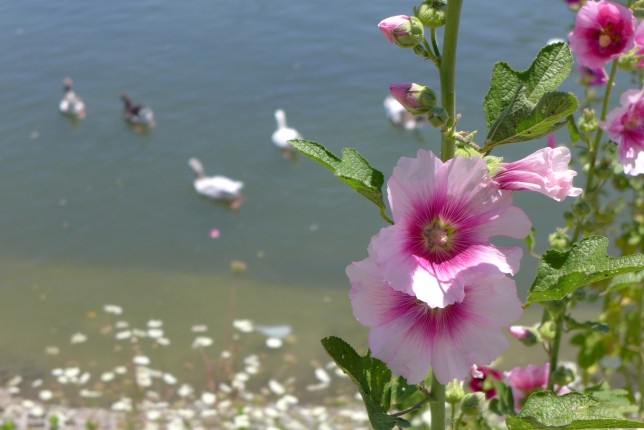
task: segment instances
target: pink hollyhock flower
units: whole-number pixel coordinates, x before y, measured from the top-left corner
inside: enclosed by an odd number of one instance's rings
[[[393,289],[413,296],[432,307],[443,307],[463,299],[463,287],[450,281],[463,269],[485,263],[495,265],[504,273],[514,274],[518,270],[522,252],[519,247],[501,248],[490,244],[490,238],[499,235],[517,238],[524,238],[530,231],[531,223],[523,211],[512,205],[511,192],[501,190],[490,180],[485,161],[480,158],[455,158],[443,163],[431,151],[419,150],[416,158],[401,157],[388,182],[388,196],[395,224],[382,230],[372,238],[369,248],[369,255],[374,256],[383,278]]]
[[[589,87],[598,86],[605,86],[608,80],[608,77],[604,69],[602,68],[593,69],[586,66],[580,65],[578,69],[581,76],[581,84]]]
[[[509,345],[500,328],[505,327],[518,319],[522,311],[514,281],[500,273],[494,266],[484,265],[458,273],[458,280],[464,287],[463,300],[441,308],[433,308],[415,296],[394,289],[383,277],[376,256],[372,255],[364,260],[352,263],[346,271],[352,285],[350,297],[354,315],[361,324],[370,327],[369,344],[372,355],[386,363],[393,373],[405,377],[410,385],[423,381],[431,365],[435,376],[441,384],[447,384],[452,378],[466,378],[473,363],[491,363]]]
[[[568,169],[571,157],[568,147],[558,147],[554,148],[546,147],[521,160],[511,163],[498,165],[493,175],[493,179],[501,189],[514,190],[536,191],[558,201],[564,200],[566,196],[577,196],[582,193],[582,189],[573,187],[573,178],[577,172]]]
[[[527,398],[532,392],[545,390],[547,386],[550,367],[548,362],[538,367],[532,364],[523,368],[517,367],[508,372],[504,372],[507,380],[507,384],[511,387],[515,404],[515,409],[519,412]],[[555,385],[554,390],[558,396],[571,392],[566,386],[560,388]]]
[[[638,68],[644,68],[644,20],[638,26],[635,33],[634,40],[636,50],[635,54],[643,57],[639,61],[636,66]]]
[[[577,14],[574,29],[569,35],[570,49],[576,53],[581,64],[591,68],[600,68],[607,62],[616,58],[633,47],[633,38],[637,21],[630,9],[615,3],[605,0],[598,1],[587,1]]]
[[[475,376],[473,376],[469,383],[469,387],[471,391],[476,392],[484,392],[487,400],[495,396],[497,392],[491,383],[494,380],[501,380],[502,377],[501,373],[494,369],[486,367],[478,367],[477,369],[480,373]]]
[[[629,90],[624,92],[620,98],[621,107],[614,108],[608,115],[605,122],[600,122],[600,127],[606,131],[610,139],[618,144],[618,160],[623,166],[625,173],[634,176],[644,173],[644,88],[641,90]]]

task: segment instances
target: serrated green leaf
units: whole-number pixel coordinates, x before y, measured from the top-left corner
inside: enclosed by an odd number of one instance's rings
[[[539,53],[529,69],[522,72],[515,71],[506,63],[497,63],[493,69],[491,86],[484,100],[484,105],[488,130],[484,153],[499,145],[531,140],[542,137],[566,124],[567,117],[577,110],[578,103],[573,94],[554,92],[569,74],[572,66],[572,57],[566,43],[558,43],[546,46]]]
[[[520,87],[524,87],[527,100],[533,104],[537,103],[546,92],[555,91],[569,74],[572,68],[573,60],[568,45],[564,43],[554,43],[542,48],[529,68],[522,72],[515,71],[505,62],[496,63],[493,69],[490,89],[484,99],[484,105],[488,130],[501,114],[511,103]]]
[[[322,339],[322,345],[330,356],[336,363],[352,380],[359,390],[365,404],[371,425],[377,430],[390,430],[397,426],[401,428],[410,428],[410,423],[402,418],[388,415],[391,397],[391,372],[383,362],[372,357],[368,354],[361,357],[352,347],[343,340],[334,336]]]
[[[571,393],[561,396],[557,396],[551,392],[536,392],[529,397],[521,413],[514,417],[506,417],[506,424],[509,430],[526,430],[555,428],[566,429],[617,428],[642,428],[644,423],[625,419],[619,416],[620,410],[612,407],[611,403],[605,403],[592,396],[576,393]]]
[[[343,159],[337,157],[323,146],[316,142],[304,140],[289,140],[291,146],[307,157],[317,162],[325,167],[343,182],[384,210],[385,208],[381,189],[384,183],[384,177],[382,173],[371,166],[356,150],[349,148],[343,148],[342,153]]]
[[[609,332],[609,327],[607,324],[596,321],[589,321],[582,323],[575,320],[571,316],[566,316],[565,319],[568,331],[574,329],[584,329],[594,331],[598,333],[604,334]]]
[[[621,274],[644,270],[644,255],[640,254],[618,257],[610,257],[606,255],[608,239],[601,236],[592,236],[574,244],[569,251],[561,252],[554,250],[549,250],[542,255],[538,265],[536,277],[528,292],[527,304],[538,302],[562,299],[568,294],[581,287],[598,281],[608,279]]]

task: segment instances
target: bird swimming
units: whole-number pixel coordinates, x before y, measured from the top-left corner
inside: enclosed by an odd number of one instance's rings
[[[236,209],[241,205],[242,201],[241,191],[244,185],[243,181],[236,181],[224,176],[219,176],[207,177],[202,164],[199,159],[193,157],[187,162],[194,173],[196,177],[193,183],[196,192],[206,197],[216,200],[220,200],[228,203],[231,208]]]
[[[153,112],[149,107],[141,105],[135,105],[127,93],[122,93],[121,98],[124,104],[123,113],[123,118],[128,122],[137,125],[145,125],[149,127],[153,127],[156,125]]]
[[[302,135],[296,130],[287,126],[286,115],[282,109],[277,109],[274,114],[277,124],[277,128],[272,135],[272,142],[283,151],[284,156],[289,157],[292,155],[294,149],[288,142],[289,140],[298,139],[302,139]]]
[[[64,95],[59,104],[59,109],[61,113],[81,119],[85,118],[85,105],[81,98],[72,90],[72,80],[68,77],[64,79]]]

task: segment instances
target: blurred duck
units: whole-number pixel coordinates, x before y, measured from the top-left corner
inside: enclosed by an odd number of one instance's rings
[[[125,93],[121,95],[121,99],[124,103],[123,116],[126,121],[132,124],[139,125],[145,125],[149,127],[154,127],[155,125],[154,115],[152,111],[149,107],[141,105],[135,105],[128,94]]]
[[[61,113],[81,119],[85,118],[85,107],[84,103],[81,98],[76,95],[72,89],[72,81],[68,76],[64,81],[64,95],[62,99],[59,104],[59,109]]]
[[[387,96],[383,103],[385,110],[386,117],[394,124],[409,130],[415,129],[419,127],[428,120],[423,116],[417,116],[410,113],[392,96]]]
[[[287,126],[286,115],[282,109],[277,109],[274,114],[277,124],[277,129],[272,135],[272,141],[277,147],[281,149],[284,156],[288,158],[292,155],[294,149],[288,142],[289,140],[296,139],[302,139],[301,134],[296,130]]]
[[[231,208],[236,209],[241,205],[242,201],[241,190],[244,186],[243,182],[233,180],[223,176],[206,177],[203,166],[199,159],[193,157],[188,162],[190,167],[196,175],[194,182],[194,187],[197,192],[202,195],[215,200],[221,200],[227,202]]]

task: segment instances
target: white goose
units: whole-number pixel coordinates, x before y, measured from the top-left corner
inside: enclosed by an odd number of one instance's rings
[[[128,93],[121,94],[121,99],[124,103],[123,116],[127,122],[137,125],[145,125],[151,128],[156,125],[153,112],[149,107],[141,105],[134,105]]]
[[[385,110],[386,117],[394,124],[409,130],[415,129],[421,126],[427,119],[422,116],[416,116],[410,113],[392,96],[387,96],[383,103]]]
[[[272,141],[277,147],[281,149],[284,155],[288,157],[293,153],[293,147],[288,142],[289,140],[296,139],[302,139],[301,134],[296,130],[287,126],[285,112],[281,109],[277,109],[274,114],[277,124],[277,129],[272,135]]]
[[[85,105],[81,98],[76,95],[72,89],[72,81],[69,77],[64,79],[64,95],[62,99],[59,104],[59,109],[61,113],[81,119],[85,118]]]
[[[193,157],[188,162],[188,164],[195,174],[194,187],[197,193],[212,199],[225,201],[233,208],[239,207],[242,202],[241,189],[245,186],[243,182],[233,180],[223,176],[206,177],[202,163],[198,159]]]

